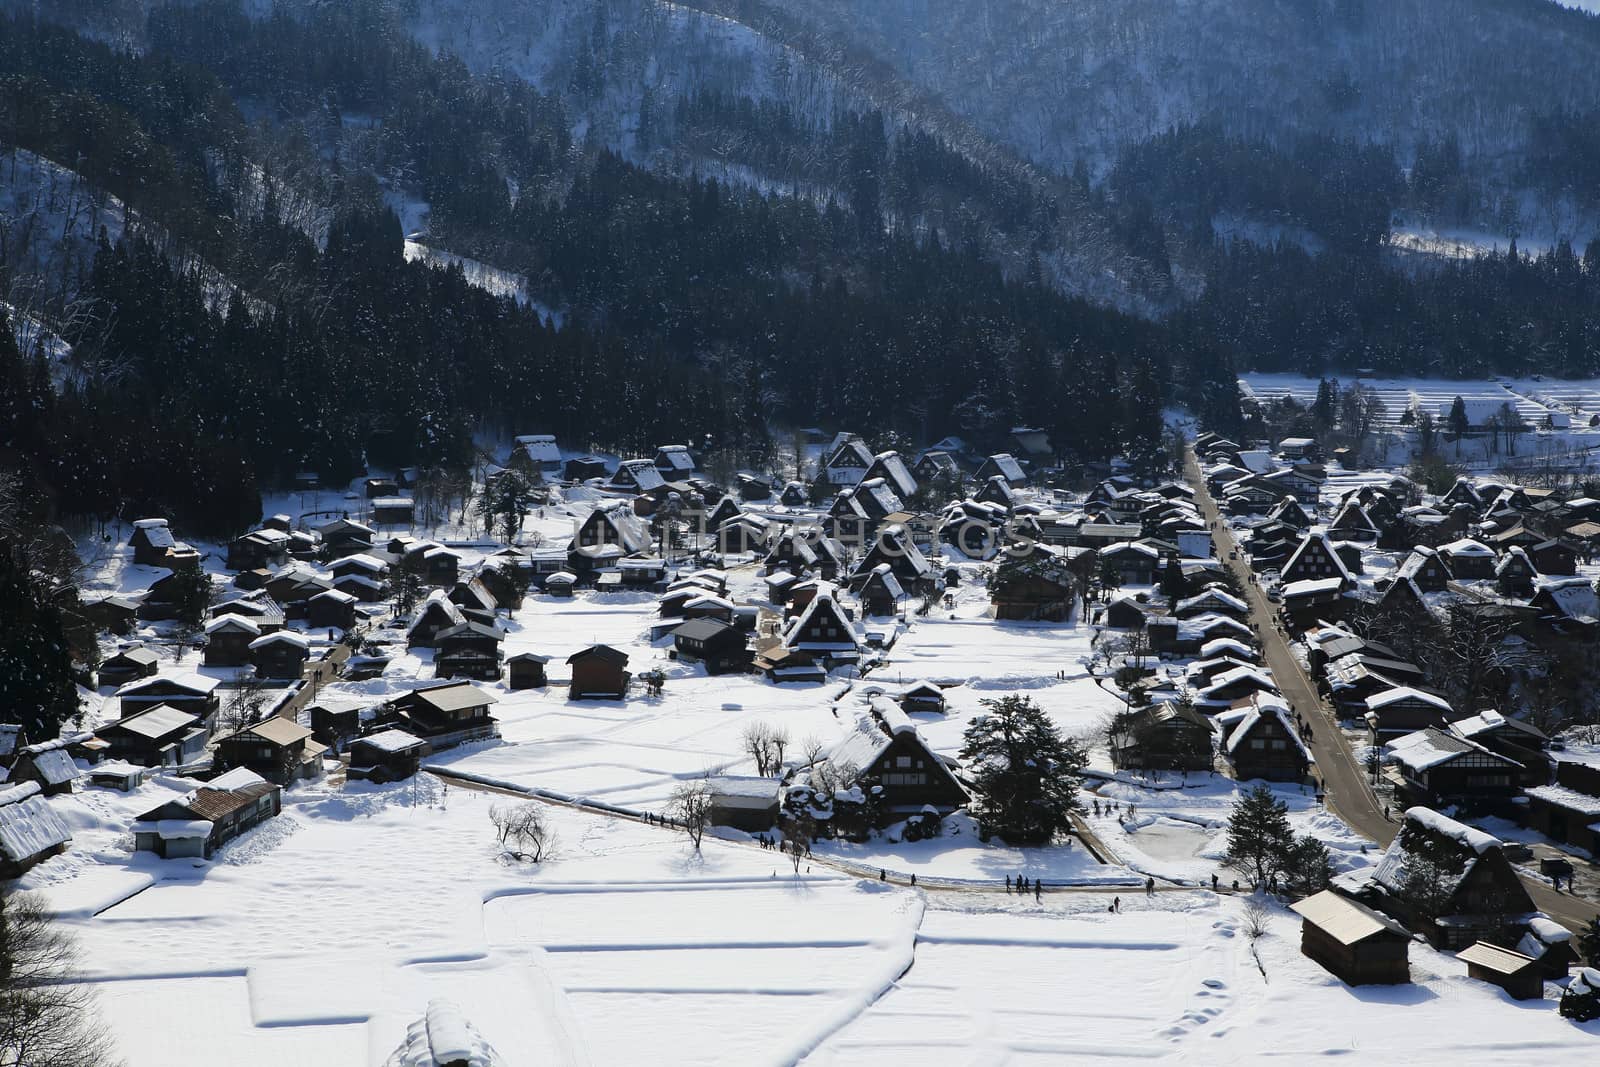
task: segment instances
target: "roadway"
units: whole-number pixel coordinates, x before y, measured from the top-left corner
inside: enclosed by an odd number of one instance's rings
[[[1264,662],[1290,707],[1311,728],[1309,746],[1316,763],[1315,772],[1324,793],[1326,807],[1354,830],[1385,848],[1398,831],[1398,823],[1387,815],[1330,707],[1324,702],[1296,656],[1285,633],[1279,629],[1276,609],[1253,579],[1244,550],[1240,548],[1209,493],[1192,448],[1186,456],[1186,473],[1195,493],[1195,501],[1212,534],[1215,554],[1238,580],[1250,608],[1249,622],[1259,635]],[[1567,928],[1577,931],[1600,911],[1594,902],[1552,889],[1547,880],[1523,870],[1522,876],[1536,907]]]

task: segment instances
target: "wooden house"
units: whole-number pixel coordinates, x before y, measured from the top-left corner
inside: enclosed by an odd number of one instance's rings
[[[941,486],[953,491],[957,489],[962,479],[962,471],[958,462],[949,452],[931,450],[922,453],[911,466],[911,474],[921,483],[930,483]]]
[[[1378,984],[1402,984],[1410,982],[1408,958],[1409,932],[1400,924],[1364,905],[1327,889],[1289,905],[1291,909],[1302,917],[1301,952],[1349,985]]]
[[[891,450],[877,454],[861,481],[865,481],[882,478],[900,500],[907,501],[917,492],[918,486],[917,480],[899,452]]]
[[[328,628],[349,629],[355,627],[357,618],[356,611],[357,598],[334,588],[317,594],[307,601],[306,620],[314,628]]]
[[[1353,581],[1346,566],[1333,547],[1326,533],[1313,531],[1305,534],[1280,571],[1280,581],[1283,586],[1302,581],[1322,580],[1332,578],[1341,579],[1341,588],[1347,588]]]
[[[0,788],[0,879],[15,879],[46,859],[64,852],[72,838],[69,828],[41,794],[39,784],[29,781]]]
[[[138,615],[138,603],[126,597],[115,594],[85,602],[82,607],[82,613],[98,630],[117,635],[125,635],[131,631]]]
[[[986,458],[975,473],[975,480],[981,483],[986,482],[992,477],[998,476],[1004,479],[1008,486],[1015,488],[1028,485],[1028,478],[1019,461],[1011,453],[997,453]]]
[[[603,459],[591,455],[573,458],[566,461],[562,469],[562,479],[574,482],[580,482],[607,477],[608,467]]]
[[[761,833],[770,831],[778,824],[780,783],[777,779],[752,776],[712,775],[705,779],[711,799],[711,824],[715,826],[727,826],[750,833]]]
[[[489,710],[498,700],[492,693],[478,688],[468,681],[451,681],[418,688],[390,702],[387,709],[397,717],[399,726],[429,741],[430,751],[436,751],[466,742],[499,736],[498,724]]]
[[[703,663],[709,675],[749,671],[752,661],[752,652],[747,648],[744,633],[728,623],[714,618],[695,618],[684,623],[672,631],[675,655],[681,660]]]
[[[1229,716],[1218,717],[1226,728],[1223,749],[1239,780],[1298,781],[1303,780],[1315,759],[1301,739],[1287,707],[1280,698],[1272,695],[1256,694],[1245,703],[1235,721]]]
[[[1514,546],[1505,551],[1495,563],[1494,572],[1496,587],[1500,593],[1512,596],[1532,596],[1537,571],[1523,548]]]
[[[1553,576],[1574,576],[1577,572],[1578,550],[1566,541],[1552,539],[1541,541],[1527,549],[1528,556],[1539,574]]]
[[[108,753],[111,758],[143,766],[185,766],[194,762],[204,755],[209,732],[202,720],[190,712],[163,705],[157,705],[98,728],[98,736],[108,744]]]
[[[170,529],[166,519],[156,518],[146,518],[133,521],[133,529],[127,543],[132,550],[133,563],[140,565],[162,567],[168,566],[168,555],[178,544]]]
[[[1407,801],[1435,807],[1457,806],[1479,811],[1505,810],[1517,789],[1521,764],[1497,753],[1474,741],[1435,727],[1428,727],[1394,739],[1386,745],[1386,754],[1402,775],[1402,790]]]
[[[291,680],[300,678],[304,672],[304,666],[310,656],[310,641],[303,635],[289,630],[282,630],[254,639],[248,646],[249,656],[257,678]]]
[[[16,750],[6,782],[12,784],[31,781],[37,783],[43,795],[50,796],[72,792],[81,774],[69,749],[90,739],[92,735],[84,733],[68,735],[37,744],[22,746]]]
[[[992,613],[997,620],[1066,622],[1070,620],[1076,600],[1076,583],[1066,559],[1046,552],[1020,557],[1008,557],[997,566],[989,584]]]
[[[516,435],[507,463],[508,467],[541,480],[556,478],[561,475],[563,468],[563,459],[555,436],[547,434]]]
[[[887,617],[897,615],[906,598],[906,594],[889,563],[880,563],[873,570],[862,585],[858,594],[864,615],[871,617]]]
[[[742,514],[715,527],[714,539],[717,552],[724,555],[737,555],[745,553],[758,553],[764,551],[770,539],[770,524],[765,520],[756,516]]]
[[[1111,600],[1101,613],[1101,624],[1110,628],[1128,630],[1139,630],[1145,627],[1150,613],[1153,609],[1139,598],[1145,594],[1118,596]]]
[[[1461,581],[1493,578],[1496,556],[1493,550],[1479,541],[1468,538],[1462,538],[1440,546],[1438,552],[1447,564],[1454,578]]]
[[[1327,531],[1329,536],[1338,540],[1366,543],[1376,542],[1379,534],[1379,528],[1362,505],[1353,498],[1348,500],[1341,506],[1328,526]]]
[[[1157,568],[1160,562],[1160,554],[1156,548],[1142,542],[1135,541],[1112,544],[1099,550],[1100,563],[1115,568],[1121,585],[1152,585],[1155,581]]]
[[[629,659],[628,654],[608,645],[599,644],[570,655],[567,661],[572,673],[569,690],[569,699],[610,699],[621,700],[625,698],[631,675],[626,669]]]
[[[100,685],[121,687],[139,679],[154,677],[159,669],[159,658],[154,652],[142,647],[134,647],[118,653],[104,660],[97,669],[97,677]]]
[[[666,486],[666,480],[651,459],[631,459],[621,462],[612,474],[608,484],[611,489],[622,492],[649,494]]]
[[[496,681],[500,678],[502,656],[500,647],[505,635],[496,627],[469,619],[435,634],[433,643],[435,651],[434,658],[436,676],[442,678],[466,677],[484,681]]]
[[[240,767],[182,797],[172,800],[137,817],[133,827],[136,850],[153,852],[165,858],[195,857],[209,859],[217,849],[263,822],[278,815],[281,809],[281,788]]]
[[[925,680],[919,680],[902,687],[895,696],[902,709],[908,713],[930,713],[943,714],[946,709],[946,700],[943,689],[935,683]]]
[[[1534,911],[1533,903],[1497,838],[1439,814],[1432,809],[1420,806],[1407,809],[1400,830],[1371,876],[1371,885],[1382,908],[1440,948],[1461,948],[1483,937],[1503,937],[1509,919]],[[1412,874],[1413,868],[1426,869],[1426,879]]]
[[[315,740],[310,729],[284,717],[271,717],[217,739],[213,760],[213,767],[220,772],[239,767],[247,768],[265,780],[286,786],[300,780],[321,778],[323,771],[322,758],[328,747]]]
[[[1539,999],[1543,996],[1544,976],[1542,968],[1537,960],[1514,950],[1483,941],[1479,941],[1458,952],[1458,958],[1468,964],[1468,977],[1496,985],[1503,989],[1515,1000]]]
[[[428,741],[405,730],[391,727],[351,739],[347,747],[349,759],[347,777],[351,780],[367,780],[379,783],[401,781],[417,773],[421,759],[428,751]]]
[[[374,501],[378,499],[392,496],[399,492],[399,485],[394,478],[378,476],[366,478],[363,483],[364,495],[368,501]]]
[[[217,679],[186,673],[144,678],[121,687],[116,693],[120,705],[119,716],[124,718],[163,704],[187,712],[208,723],[213,720],[218,710],[219,700],[216,691],[220,683]]]
[[[1441,558],[1436,550],[1426,546],[1416,546],[1396,571],[1396,579],[1409,579],[1419,592],[1442,592],[1452,577],[1447,562]]]
[[[268,527],[241,535],[229,542],[226,562],[229,569],[239,571],[281,567],[288,562],[291,539],[287,531]]]
[[[347,517],[343,517],[318,527],[324,556],[331,560],[358,553],[370,553],[374,546],[376,533],[371,527]]]
[[[886,822],[902,819],[929,806],[945,814],[968,804],[968,794],[945,761],[925,745],[912,720],[894,703],[880,698],[873,702],[872,713],[861,712],[853,728],[829,747],[824,758],[834,768],[854,771],[854,779],[846,785],[881,786],[882,819]]]
[[[1534,785],[1523,790],[1521,800],[1523,806],[1521,814],[1527,825],[1537,830],[1554,841],[1587,850],[1592,854],[1600,854],[1600,796],[1565,785],[1558,779],[1557,783]]]
[[[775,684],[790,683],[821,683],[826,681],[827,669],[818,661],[818,657],[807,651],[788,648],[782,645],[775,645],[757,653],[753,662],[754,668],[765,675],[768,681]]]
[[[875,458],[872,452],[856,434],[840,433],[826,451],[821,464],[821,469],[829,484],[836,486],[853,486],[862,481],[873,464]]]
[[[1448,701],[1438,694],[1408,686],[1397,686],[1372,695],[1366,699],[1366,722],[1376,738],[1388,739],[1432,727],[1443,728],[1454,713]]]
[[[1189,705],[1163,701],[1117,715],[1109,732],[1109,747],[1113,766],[1119,769],[1180,770],[1210,771],[1214,761],[1212,726],[1209,719]]]
[[[831,659],[854,660],[864,640],[855,622],[838,602],[831,586],[817,591],[798,616],[789,624],[784,636],[784,643],[789,648],[811,652]]]
[[[243,616],[228,614],[213,619],[204,626],[205,639],[204,662],[207,667],[238,667],[248,665],[250,661],[249,644],[262,635],[260,628],[253,620]]]
[[[407,632],[408,647],[433,647],[437,634],[466,622],[466,616],[458,606],[450,601],[444,590],[433,590],[415,614]]]
[[[546,667],[549,657],[525,651],[507,659],[507,683],[509,688],[513,690],[532,688],[543,688],[547,683]]]

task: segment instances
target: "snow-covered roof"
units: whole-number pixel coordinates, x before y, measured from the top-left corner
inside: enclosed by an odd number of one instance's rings
[[[220,679],[185,672],[150,677],[131,682],[116,691],[115,696],[120,697],[138,694],[150,688],[160,688],[164,683],[203,694],[209,694],[220,685]]]
[[[1413,699],[1421,701],[1437,708],[1447,714],[1453,711],[1448,701],[1437,695],[1407,686],[1399,686],[1375,694],[1365,700],[1369,710],[1376,710],[1401,701]]]
[[[161,704],[115,723],[118,728],[152,740],[193,725],[199,721],[196,716],[165,704]]]
[[[1209,603],[1218,603],[1235,611],[1248,611],[1248,606],[1245,601],[1221,589],[1209,589],[1198,595],[1179,601],[1174,609],[1180,612],[1205,606]]]
[[[312,601],[320,601],[347,604],[355,603],[357,598],[352,595],[336,589],[331,589],[322,592],[311,598]]]
[[[7,858],[18,861],[33,857],[70,841],[72,835],[64,822],[41,795],[38,783],[30,781],[0,790],[0,850]]]
[[[1448,889],[1452,892],[1470,872],[1478,857],[1501,847],[1500,840],[1489,834],[1455,821],[1429,808],[1419,806],[1408,809],[1400,833],[1391,844],[1372,873],[1372,880],[1390,891],[1403,896],[1408,893],[1407,879],[1411,854],[1403,842],[1413,827],[1428,831],[1456,843],[1472,854],[1459,872],[1450,876]]]
[[[1561,785],[1545,785],[1526,789],[1525,794],[1550,804],[1587,817],[1600,817],[1600,798]]]
[[[208,781],[206,787],[214,790],[235,791],[254,786],[267,784],[267,780],[247,767],[238,767]]]
[[[1521,764],[1492,752],[1480,744],[1433,727],[1429,727],[1390,741],[1386,748],[1395,761],[1415,773],[1424,772],[1464,754],[1477,753],[1519,768]]]
[[[1318,579],[1308,579],[1288,583],[1280,587],[1280,595],[1285,599],[1306,596],[1314,596],[1342,590],[1347,580],[1337,577],[1329,577]]]
[[[241,615],[229,613],[219,616],[208,622],[204,628],[204,632],[209,635],[224,629],[233,629],[242,630],[253,635],[259,635],[260,627],[254,620]]]
[[[351,744],[361,744],[389,754],[405,752],[426,742],[406,730],[391,728],[362,736],[352,740]]]
[[[561,455],[555,436],[546,434],[519,435],[515,440],[515,444],[534,462],[542,464],[560,464]]]
[[[1492,558],[1495,554],[1493,550],[1479,541],[1469,538],[1462,538],[1439,547],[1439,552],[1452,557],[1465,557]]]
[[[354,568],[374,572],[383,572],[388,566],[384,561],[365,553],[357,553],[340,558],[329,565],[331,570],[337,570]]]
[[[35,773],[48,785],[58,785],[74,781],[80,776],[80,771],[68,752],[64,748],[38,752],[30,756]]]

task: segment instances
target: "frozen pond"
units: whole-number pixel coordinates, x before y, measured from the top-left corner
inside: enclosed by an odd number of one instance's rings
[[[1210,843],[1212,836],[1202,828],[1191,823],[1166,818],[1162,818],[1131,833],[1130,840],[1141,851],[1153,859],[1166,862],[1183,862],[1200,858],[1200,854]]]

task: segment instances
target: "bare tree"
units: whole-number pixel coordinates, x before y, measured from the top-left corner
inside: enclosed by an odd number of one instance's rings
[[[772,758],[772,728],[764,722],[754,722],[747,725],[741,737],[741,744],[744,752],[752,758],[758,775],[765,777],[768,773]]]
[[[697,852],[700,848],[705,831],[711,825],[712,805],[711,787],[705,778],[680,783],[674,790],[670,803],[669,810],[674,818],[685,828]]]
[[[1258,939],[1268,931],[1270,923],[1271,909],[1264,894],[1259,890],[1247,899],[1242,910],[1242,915],[1245,932],[1252,942]]]
[[[490,818],[496,828],[499,841],[509,855],[519,860],[538,863],[542,861],[554,845],[554,832],[546,820],[539,804],[532,802],[509,806],[495,805],[490,808]]]
[[[815,735],[810,735],[801,742],[800,756],[808,768],[814,768],[826,750],[826,744],[821,738]]]
[[[240,670],[235,679],[235,685],[219,715],[219,725],[224,733],[236,731],[256,721],[266,704],[266,687],[263,681],[255,676],[253,670]]]
[[[67,933],[55,927],[38,897],[27,893],[0,894],[0,1063],[31,1067],[110,1067],[118,1063],[110,1036],[96,1022],[93,988],[78,981],[79,949]]]
[[[786,751],[790,743],[790,739],[787,729],[781,726],[769,727],[769,739],[771,750],[771,759],[770,768],[774,774],[782,774]]]

